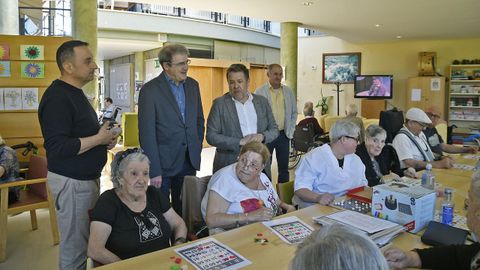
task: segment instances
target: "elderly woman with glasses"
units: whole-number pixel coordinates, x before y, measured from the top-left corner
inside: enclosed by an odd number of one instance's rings
[[[201,204],[201,210],[207,225],[210,230],[210,234],[214,234],[219,232],[251,223],[261,221],[266,221],[271,219],[283,211],[287,212],[294,211],[294,207],[283,202],[279,198],[272,184],[266,175],[262,172],[266,163],[270,158],[270,153],[267,147],[263,144],[259,142],[249,142],[242,147],[237,162],[227,166],[216,172],[212,177],[207,187],[207,190]]]
[[[383,176],[393,173],[395,178],[399,178],[399,176],[406,176],[416,178],[415,169],[411,168],[406,169],[405,171],[400,168],[400,164],[395,149],[390,145],[385,145],[386,135],[386,131],[381,127],[377,125],[370,125],[366,130],[365,137],[365,141],[357,147],[356,154],[360,157],[366,168],[366,176],[369,186],[374,186],[383,182],[382,180]]]
[[[139,149],[130,149],[123,152],[117,153],[111,165],[112,180],[114,188],[105,192],[99,197],[91,216],[90,236],[88,246],[88,256],[102,264],[110,263],[170,247],[170,239],[175,239],[172,243],[173,245],[185,243],[187,231],[185,223],[170,206],[168,198],[157,189],[149,185],[149,158]]]
[[[353,123],[347,120],[338,120],[332,127],[329,134],[330,140],[330,144],[325,144],[307,153],[302,159],[299,166],[295,172],[296,176],[294,186],[295,194],[292,201],[301,208],[309,206],[315,203],[319,203],[325,205],[331,204],[336,196],[342,196],[349,190],[361,186],[366,186],[368,183],[365,177],[365,167],[360,158],[354,153],[358,144],[359,127]]]
[[[432,269],[454,269],[461,270],[480,269],[480,245],[478,242],[478,237],[480,234],[480,171],[477,170],[473,175],[468,195],[467,224],[475,241],[471,244],[467,245],[459,245],[441,246],[424,249],[417,249],[410,251],[403,251],[393,246],[385,250],[384,254],[391,267],[395,269],[411,268]]]

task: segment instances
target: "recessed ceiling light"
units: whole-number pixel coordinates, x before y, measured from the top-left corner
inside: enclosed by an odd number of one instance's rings
[[[303,5],[306,6],[310,6],[314,4],[314,3],[310,1],[303,2]]]
[[[375,24],[375,28],[376,26],[377,28],[383,26],[380,24]]]
[[[396,38],[399,39],[404,38],[400,35],[397,35]]]

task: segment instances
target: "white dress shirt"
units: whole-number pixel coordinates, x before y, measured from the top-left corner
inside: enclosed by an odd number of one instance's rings
[[[249,92],[249,96],[246,102],[242,104],[242,103],[236,100],[232,97],[234,102],[239,120],[240,125],[243,136],[257,133],[257,116],[256,111],[254,107],[253,101],[253,97]]]

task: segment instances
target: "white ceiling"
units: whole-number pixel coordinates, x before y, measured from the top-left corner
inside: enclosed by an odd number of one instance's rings
[[[152,3],[228,13],[281,22],[300,22],[304,27],[315,29],[350,42],[357,43],[387,42],[397,40],[397,35],[406,40],[433,39],[480,38],[480,0],[336,0],[236,0],[143,0],[138,2]],[[303,2],[312,2],[311,6],[305,6]],[[379,23],[381,27],[374,27]]]
[[[98,38],[97,59],[102,60],[108,59],[112,59],[123,56],[132,54],[132,53],[145,51],[161,47],[162,43],[158,42],[138,41],[132,40],[114,39],[102,38]]]

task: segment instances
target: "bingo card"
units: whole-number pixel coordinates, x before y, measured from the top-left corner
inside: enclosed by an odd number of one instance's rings
[[[288,244],[296,244],[300,243],[313,232],[313,228],[312,228],[296,217],[292,216],[293,217],[288,217],[274,220],[272,221],[264,222],[262,223],[271,230],[285,242]]]
[[[239,269],[252,263],[227,246],[212,238],[208,238],[204,240],[195,242],[190,245],[184,246],[174,250],[176,252],[194,266],[197,270],[206,270],[229,269],[227,270]]]

